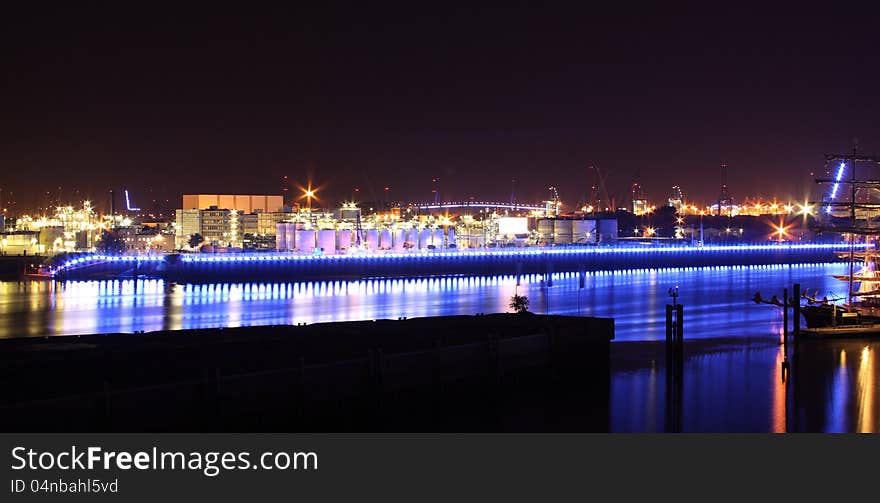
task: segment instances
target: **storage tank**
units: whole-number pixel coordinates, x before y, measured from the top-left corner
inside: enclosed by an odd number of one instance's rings
[[[617,240],[618,236],[618,223],[616,219],[602,219],[597,222],[597,233],[600,244],[601,243],[613,242]]]
[[[563,245],[572,243],[572,220],[566,219],[554,219],[554,244]]]
[[[432,235],[432,231],[429,229],[424,229],[419,232],[418,243],[418,247],[421,251],[421,249],[426,249],[430,243]]]
[[[340,252],[344,252],[351,248],[352,244],[352,230],[340,230],[337,234],[337,238],[338,242],[337,244],[337,248]]]
[[[596,229],[596,221],[594,220],[581,219],[581,220],[572,220],[572,239],[575,244],[593,244],[597,242]]]
[[[318,248],[323,249],[323,253],[327,255],[331,255],[336,253],[336,231],[332,229],[323,229],[318,231],[317,244]]]
[[[539,235],[539,239],[547,243],[553,243],[554,231],[554,221],[551,219],[539,219],[537,223],[537,230]]]
[[[287,236],[286,232],[287,226],[283,223],[276,223],[276,251],[287,251]]]
[[[298,230],[296,233],[296,248],[303,252],[310,253],[314,251],[316,243],[315,230]]]
[[[367,229],[365,235],[366,233],[365,239],[366,238],[367,249],[372,252],[376,251],[378,248],[378,231],[375,229]]]
[[[393,248],[392,241],[392,237],[391,230],[387,229],[380,230],[379,239],[379,248],[383,250],[389,250]]]
[[[444,249],[444,232],[442,228],[436,228],[433,233],[433,240],[432,244],[438,249]]]
[[[450,227],[447,232],[447,248],[451,248],[456,246],[455,235],[455,229],[451,227]]]
[[[288,251],[294,251],[296,248],[296,224],[290,223],[285,223],[286,233],[286,247]]]
[[[392,234],[392,247],[394,251],[399,252],[404,251],[404,242],[406,242],[406,231],[402,229],[395,229]]]
[[[410,229],[407,233],[406,241],[411,245],[410,248],[418,248],[419,240],[419,231],[416,229]]]

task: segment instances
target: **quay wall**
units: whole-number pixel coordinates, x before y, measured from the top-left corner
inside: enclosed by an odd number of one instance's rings
[[[0,398],[0,426],[6,431],[542,431],[549,428],[573,431],[607,431],[611,342],[615,335],[613,319],[538,315],[525,313],[326,323],[298,326],[273,326],[0,340],[0,385],[6,390]],[[521,423],[522,409],[532,407],[546,409],[549,422]]]
[[[137,275],[158,277],[182,283],[267,281],[271,282],[334,279],[354,279],[378,277],[419,277],[453,275],[497,275],[540,274],[558,272],[684,267],[821,263],[839,260],[834,252],[848,250],[847,244],[805,244],[795,245],[710,246],[702,247],[550,247],[542,249],[439,252],[418,252],[335,255],[305,255],[289,253],[237,254],[176,254],[143,258],[84,256],[74,265],[61,264],[54,275],[59,279],[95,279],[105,277],[133,277]]]

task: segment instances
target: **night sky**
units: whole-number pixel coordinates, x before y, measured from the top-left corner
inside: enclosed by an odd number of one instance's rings
[[[429,200],[432,177],[439,177],[443,199],[510,199],[511,178],[517,178],[517,200],[548,198],[547,186],[555,185],[566,202],[582,200],[594,178],[586,166],[597,165],[611,172],[610,189],[623,197],[635,176],[658,203],[677,183],[688,197],[708,202],[718,196],[722,162],[729,164],[728,182],[734,197],[763,194],[802,199],[813,185],[810,172],[823,170],[823,153],[847,150],[857,136],[866,154],[880,149],[877,19],[862,15],[856,18],[780,16],[749,11],[710,15],[640,11],[604,14],[593,9],[557,10],[527,4],[507,9],[459,9],[440,4],[380,10],[363,6],[316,10],[187,10],[145,3],[114,7],[95,5],[3,11],[0,107],[0,186],[14,194],[20,210],[45,203],[47,190],[68,200],[81,194],[105,205],[108,188],[129,189],[139,206],[148,207],[151,199],[167,200],[177,208],[181,192],[280,193],[282,176],[304,184],[310,177],[327,199],[343,199],[358,185],[363,199],[380,198],[387,184],[394,199]]]

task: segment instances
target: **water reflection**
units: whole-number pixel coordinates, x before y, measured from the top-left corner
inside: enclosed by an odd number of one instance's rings
[[[465,314],[508,311],[509,298],[516,292],[529,296],[533,312],[610,317],[616,318],[617,340],[661,340],[664,336],[663,308],[669,286],[680,286],[681,300],[686,306],[687,338],[748,335],[766,333],[779,327],[778,313],[772,308],[747,304],[754,291],[775,292],[797,280],[806,287],[829,291],[842,288],[830,275],[844,272],[844,264],[831,265],[687,268],[596,272],[587,275],[586,288],[580,289],[576,273],[554,274],[551,287],[540,275],[523,276],[518,287],[515,276],[396,279],[269,284],[259,283],[237,284],[170,285],[158,280],[0,283],[0,337],[79,334],[99,332],[126,332],[213,327],[307,323],[351,320]]]
[[[733,340],[705,340],[688,343],[684,369],[682,411],[682,431],[699,432],[848,432],[877,433],[879,420],[877,406],[880,371],[875,363],[880,341],[803,341],[796,352],[790,348],[793,368],[790,378],[783,384],[779,365],[783,359],[782,348],[775,337],[751,338],[747,344]],[[631,352],[642,349],[631,348],[626,344],[614,344],[612,350],[617,369],[612,375],[611,425],[614,432],[666,432],[662,419],[665,413],[664,356],[659,345],[653,353],[635,357],[645,362],[640,369],[620,364],[634,360]]]
[[[532,312],[614,317],[617,342],[613,346],[610,422],[613,431],[665,431],[665,356],[660,342],[665,337],[663,313],[667,289],[678,284],[685,309],[686,360],[684,370],[681,423],[682,431],[782,432],[787,431],[876,432],[878,428],[878,367],[875,362],[879,342],[848,341],[801,343],[792,378],[783,384],[778,367],[783,360],[781,314],[776,308],[751,304],[748,299],[758,290],[770,295],[797,281],[812,290],[839,294],[846,285],[830,277],[845,272],[845,264],[812,266],[715,267],[711,268],[595,272],[587,275],[586,289],[579,289],[577,274],[555,274],[550,287],[542,276],[524,276],[518,283],[515,276],[308,282],[304,283],[175,285],[153,280],[0,283],[0,337],[170,330],[207,327],[287,324],[507,311],[509,299],[516,291],[530,297]]]

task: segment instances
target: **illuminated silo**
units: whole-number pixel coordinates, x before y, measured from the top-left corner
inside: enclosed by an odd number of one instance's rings
[[[379,248],[385,250],[389,250],[393,248],[391,230],[387,229],[382,229],[379,235]]]
[[[352,231],[347,229],[338,231],[337,236],[337,249],[342,252],[347,251],[352,245]]]
[[[336,231],[332,229],[323,229],[318,231],[317,246],[322,249],[324,254],[331,255],[336,253]]]
[[[378,231],[375,229],[368,229],[365,234],[366,234],[367,248],[370,251],[376,251],[378,248]]]
[[[444,246],[444,233],[442,228],[438,228],[433,230],[433,237],[432,244],[438,249],[442,249]]]
[[[419,233],[418,242],[418,249],[427,249],[431,239],[432,235],[432,231],[429,229],[424,229]]]
[[[404,244],[406,241],[406,231],[402,229],[395,229],[392,234],[392,249],[397,252],[400,252],[404,250]]]
[[[287,251],[287,237],[286,230],[287,228],[285,223],[276,223],[276,250],[281,251]]]
[[[554,219],[554,244],[561,244],[559,245],[571,244],[572,240],[572,220],[566,219]]]
[[[572,239],[575,244],[593,244],[597,242],[596,229],[596,221],[589,219],[572,220]]]
[[[310,253],[314,251],[316,243],[315,230],[298,230],[296,233],[296,248],[303,252]]]

